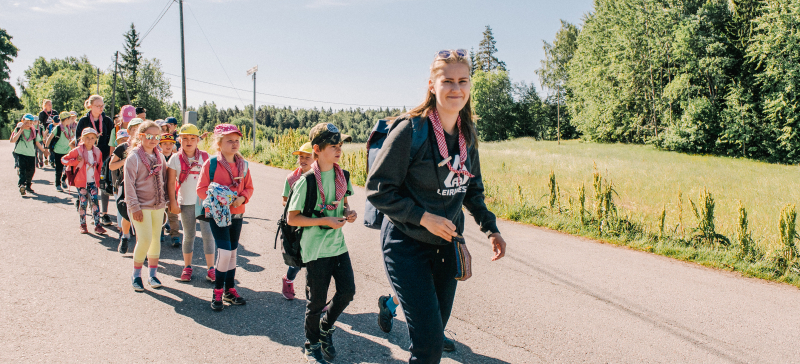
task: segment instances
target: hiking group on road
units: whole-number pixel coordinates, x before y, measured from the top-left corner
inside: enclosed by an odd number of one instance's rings
[[[25,114],[11,135],[20,196],[35,193],[31,186],[36,169],[53,166],[55,190],[66,193],[75,187],[80,234],[89,234],[86,214],[91,214],[94,234],[107,235],[106,227],[115,225],[107,211],[110,199],[117,205],[116,228],[119,234],[118,253],[128,254],[133,243],[133,268],[129,283],[136,292],[163,287],[157,272],[162,243],[182,248],[184,264],[179,281],[191,281],[197,268],[192,266],[196,233],[202,238],[205,267],[204,278],[213,283],[209,307],[214,311],[248,303],[236,290],[237,253],[247,204],[252,203],[255,191],[247,162],[239,152],[243,133],[233,124],[216,124],[212,134],[203,134],[191,123],[178,127],[178,119],[148,120],[145,109],[124,105],[113,120],[104,114],[104,98],[93,94],[85,102],[86,113],[79,121],[76,111],[55,112],[50,101],[44,99],[40,115]],[[455,342],[443,335],[454,303],[457,282],[471,277],[471,258],[464,237],[464,206],[490,240],[496,261],[504,256],[506,244],[497,227],[494,214],[486,208],[476,132],[470,100],[470,63],[465,50],[444,50],[437,53],[431,66],[425,102],[400,117],[378,121],[368,141],[369,174],[366,183],[367,207],[362,220],[368,228],[380,229],[383,263],[392,292],[378,298],[378,324],[385,333],[391,331],[398,306],[404,311],[411,343],[409,363],[440,363],[442,352],[455,350]],[[336,321],[357,294],[353,268],[342,227],[360,218],[347,202],[353,191],[349,172],[339,167],[343,143],[352,140],[331,123],[321,122],[310,129],[308,141],[294,151],[299,167],[287,175],[282,196],[284,211],[278,230],[287,271],[281,281],[281,293],[288,301],[296,298],[294,282],[301,269],[306,268],[306,297],[304,358],[311,363],[327,363],[338,357],[333,340]],[[204,138],[211,138],[209,152],[197,148]],[[278,198],[257,196],[259,203],[278,203]],[[332,280],[335,286],[334,296],[327,297]]]

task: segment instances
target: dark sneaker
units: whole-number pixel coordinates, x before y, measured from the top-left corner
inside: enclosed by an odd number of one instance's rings
[[[321,349],[326,359],[330,361],[334,360],[336,356],[336,350],[334,346],[332,336],[335,330],[335,327],[331,327],[330,330],[326,331],[322,329],[322,320],[320,320],[320,339]]]
[[[129,238],[126,238],[124,237],[120,239],[120,242],[118,246],[118,252],[121,254],[126,254],[128,250],[128,248]]]
[[[379,299],[379,307],[378,324],[380,328],[383,332],[388,333],[392,330],[393,324],[393,319],[396,315],[396,312],[394,315],[389,309],[385,303],[392,298],[389,296],[380,296]]]
[[[21,196],[25,196],[26,194],[25,187],[20,185],[19,190]]]
[[[162,283],[155,277],[150,277],[148,282],[151,287],[155,289],[160,288],[162,287]]]
[[[57,192],[63,192],[63,190],[60,185],[57,184],[56,187]]]
[[[235,288],[231,288],[226,290],[223,296],[223,300],[233,305],[242,305],[246,304],[246,300],[241,297],[238,293]]]
[[[180,237],[171,237],[171,243],[172,247],[179,247],[181,246],[181,242]]]
[[[132,279],[132,284],[133,288],[136,292],[140,292],[144,291],[143,281],[142,281],[141,277],[136,277]]]
[[[308,345],[307,343],[304,349],[304,354],[308,363],[321,364],[331,364],[324,358],[321,347],[321,342],[314,345]]]
[[[86,224],[81,224],[80,227],[80,233],[83,234],[88,234],[88,229]]]
[[[26,192],[35,194],[35,191],[30,187],[26,187],[25,190]]]
[[[95,228],[95,233],[100,235],[104,235],[108,233],[107,232],[101,225],[96,225]]]
[[[63,190],[68,190],[69,187],[66,181],[61,181],[61,186]]]
[[[216,311],[220,311],[223,310],[224,305],[222,299],[223,293],[223,289],[213,289],[213,293],[211,302],[211,306],[212,310]]]
[[[450,339],[445,335],[444,337],[443,346],[443,351],[446,352],[452,352],[456,350],[456,346],[455,341]]]
[[[102,224],[107,226],[112,225],[112,221],[108,215],[106,214],[104,214],[101,218],[101,220]]]

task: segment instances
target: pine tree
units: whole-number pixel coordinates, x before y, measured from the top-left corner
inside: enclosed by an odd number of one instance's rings
[[[471,66],[470,73],[471,76],[473,76],[477,66],[476,64],[476,60],[474,51],[474,47],[472,48],[471,48],[469,53],[470,61]]]
[[[491,28],[488,24],[483,34],[483,38],[479,45],[479,49],[475,57],[475,69],[488,72],[498,69],[502,71],[506,71],[506,64],[494,56],[497,52],[496,43]]]
[[[142,59],[142,54],[139,49],[141,45],[140,33],[136,31],[134,24],[132,23],[128,32],[124,34],[125,43],[121,57],[120,69],[129,89],[131,98],[134,103],[139,99],[139,90],[137,81],[140,70],[140,66]],[[120,90],[125,91],[120,88]]]
[[[0,29],[0,128],[7,122],[7,115],[11,110],[23,108],[13,88],[9,82],[10,74],[8,64],[12,62],[13,58],[17,57],[18,50],[11,42],[12,37],[3,29]],[[3,135],[2,138],[7,138],[7,135]]]

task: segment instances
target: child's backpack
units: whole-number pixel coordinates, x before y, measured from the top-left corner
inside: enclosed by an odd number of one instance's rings
[[[389,132],[391,131],[393,126],[398,124],[405,116],[401,116],[392,122],[386,119],[378,120],[371,132],[366,144],[367,154],[367,171],[368,173]],[[413,129],[411,150],[410,153],[410,160],[413,160],[416,155],[428,136],[428,121],[417,116],[411,120]],[[382,222],[384,217],[383,213],[378,211],[367,199],[365,203],[364,225],[369,228],[374,229],[381,229]]]
[[[289,194],[283,214],[277,223],[278,227],[276,232],[274,249],[276,249],[278,240],[280,237],[282,248],[282,253],[284,261],[287,266],[300,267],[304,267],[305,265],[302,260],[300,242],[302,237],[303,227],[290,226],[287,221],[288,208],[294,192],[293,188]],[[305,180],[307,185],[305,203],[301,215],[308,217],[324,217],[323,211],[315,209],[318,191],[317,183],[313,169],[301,175]],[[345,185],[349,185],[350,177],[349,171],[343,170],[346,181]],[[351,195],[352,191],[346,191],[345,196]]]
[[[202,200],[201,202],[198,195],[195,205],[195,215],[197,220],[205,221],[209,221],[205,214],[205,210],[202,206]],[[203,160],[208,161],[209,165],[209,181],[213,182],[218,163],[216,155]],[[244,170],[241,176],[245,177],[249,171],[248,161],[245,161]],[[208,157],[208,153],[204,156]]]
[[[99,184],[99,188],[107,193],[107,194],[112,195],[114,194],[114,188],[112,176],[112,172],[109,167],[111,157],[106,158],[101,167],[101,179]]]

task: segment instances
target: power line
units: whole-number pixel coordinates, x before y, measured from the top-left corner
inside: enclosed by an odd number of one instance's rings
[[[145,39],[160,21],[171,7],[173,3],[174,5],[175,0],[168,0],[168,2],[164,9],[161,12],[154,23],[149,27],[140,41],[140,43]]]
[[[211,49],[224,73],[228,79],[233,87],[233,83],[226,71],[214,49],[206,35],[200,23],[197,19],[191,7],[190,7],[188,3],[186,4],[193,18],[196,22],[208,44]],[[243,105],[247,105],[241,98],[235,88],[236,94],[240,101]]]
[[[190,91],[209,95],[226,98],[231,99],[236,99],[236,97],[220,94],[203,91],[192,89],[187,88],[187,91]],[[274,106],[279,106],[301,108],[300,106],[294,105],[283,104],[275,103],[259,102],[259,105]],[[172,85],[169,87],[179,89],[182,87],[178,86],[172,86]]]
[[[349,106],[368,107],[380,107],[397,108],[401,109],[404,106],[382,105],[377,105],[361,104],[349,103],[335,102],[316,100],[306,99],[287,96],[283,96],[279,95],[257,92],[257,94],[267,96],[302,101],[329,104]],[[249,90],[239,89],[234,87],[222,85],[200,80],[190,78],[186,78],[193,81],[215,86],[231,89],[242,91],[251,91]],[[173,74],[166,72],[162,72],[167,75],[177,77],[181,76]]]

